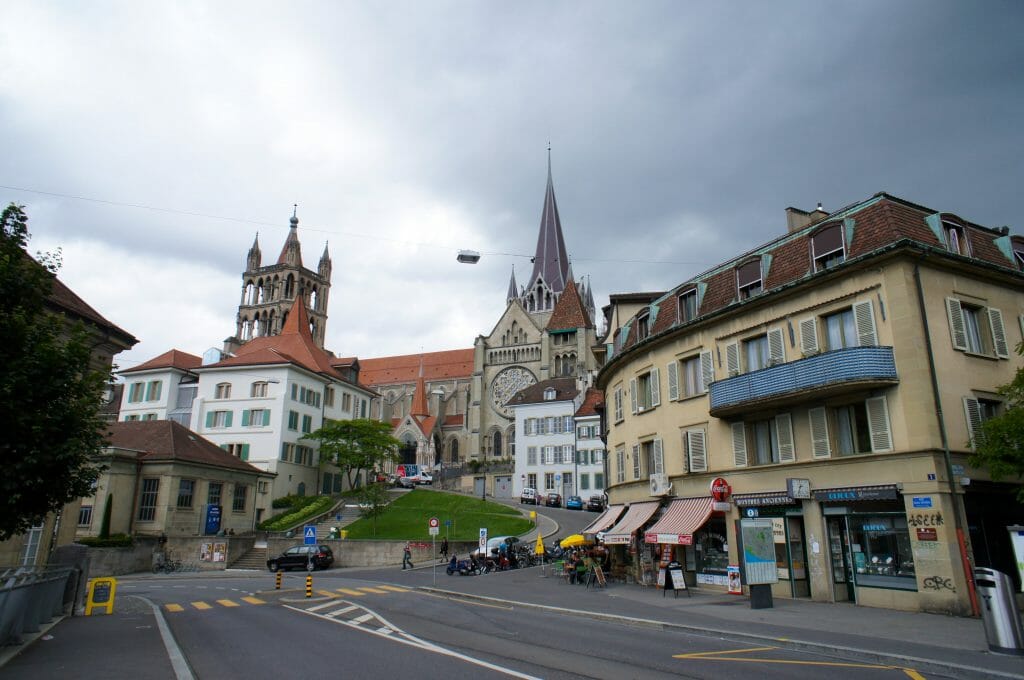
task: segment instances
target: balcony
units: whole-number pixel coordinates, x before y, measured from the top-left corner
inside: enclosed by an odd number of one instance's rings
[[[899,382],[891,347],[868,346],[835,350],[714,382],[710,386],[710,415],[717,417],[728,417],[757,408],[778,408],[799,403],[803,403],[854,391],[893,385]]]

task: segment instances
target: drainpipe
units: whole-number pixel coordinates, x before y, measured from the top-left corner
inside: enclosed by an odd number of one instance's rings
[[[973,575],[967,553],[963,523],[960,510],[966,511],[962,500],[958,502],[959,496],[954,478],[947,432],[945,427],[943,411],[925,303],[924,293],[920,273],[920,263],[927,255],[923,255],[914,265],[914,276],[929,365],[929,371],[944,460],[951,499],[954,507],[955,526],[959,551],[964,572],[973,616],[978,616],[980,612]]]

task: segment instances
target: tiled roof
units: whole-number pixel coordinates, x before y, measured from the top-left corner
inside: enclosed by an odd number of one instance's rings
[[[456,427],[464,425],[464,415],[460,414],[454,414],[452,415],[446,415],[443,423],[443,427]]]
[[[176,422],[167,420],[116,422],[109,425],[109,446],[141,452],[139,457],[142,462],[170,460],[221,467],[256,474],[263,471],[236,457],[199,435]]]
[[[373,386],[410,383],[414,383],[418,376],[421,358],[425,381],[436,381],[458,379],[469,379],[473,372],[474,348],[464,349],[366,359],[361,360],[360,381],[367,385]]]
[[[651,302],[645,309],[650,311],[653,321],[650,328],[650,336],[655,336],[678,325],[678,296],[698,286],[704,293],[698,310],[698,318],[716,312],[739,302],[737,289],[736,266],[757,257],[769,265],[763,273],[765,293],[821,273],[814,272],[811,257],[811,237],[825,225],[839,224],[843,226],[847,261],[869,254],[901,241],[913,241],[929,247],[945,250],[945,246],[929,226],[926,218],[935,215],[936,211],[881,192],[870,198],[836,212],[813,224],[783,236],[717,266],[680,285]],[[972,259],[1013,269],[1016,265],[995,243],[1002,233],[952,217],[963,227],[970,246]],[[629,324],[628,336],[622,347],[627,348],[638,343],[637,324],[631,320],[623,320],[622,326]],[[621,294],[612,296],[613,300],[625,296],[632,298],[645,294]]]
[[[591,328],[592,324],[580,298],[574,281],[570,280],[556,303],[547,325],[547,330],[559,330],[583,328]]]
[[[52,287],[49,297],[49,303],[60,311],[106,330],[112,334],[120,336],[121,341],[129,347],[139,343],[136,338],[108,320],[83,300],[55,276],[52,281]]]
[[[574,399],[578,394],[576,378],[555,378],[536,383],[518,392],[507,402],[507,406],[512,406],[550,401],[544,399],[544,393],[547,388],[552,387],[556,390],[554,401],[564,401]]]
[[[598,415],[597,407],[604,405],[604,391],[592,387],[588,387],[582,404],[574,415],[579,417],[586,416],[593,416]]]
[[[180,350],[172,349],[135,367],[119,371],[123,374],[155,369],[169,368],[173,368],[185,371],[200,367],[202,363],[201,357],[189,354]]]

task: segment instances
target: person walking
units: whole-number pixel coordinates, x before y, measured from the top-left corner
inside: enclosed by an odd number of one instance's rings
[[[449,549],[448,539],[446,537],[442,539],[440,550],[439,553],[443,561],[447,561]]]
[[[408,566],[409,570],[413,568],[413,564],[411,558],[411,544],[407,541],[403,549],[403,556],[402,569],[405,570]]]

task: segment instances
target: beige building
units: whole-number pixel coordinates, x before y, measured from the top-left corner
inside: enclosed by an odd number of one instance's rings
[[[605,391],[610,503],[631,505],[616,526],[600,526],[613,549],[615,570],[653,584],[660,566],[675,558],[697,586],[726,588],[731,566],[741,566],[741,522],[759,519],[771,530],[775,561],[763,575],[777,596],[962,614],[971,613],[974,599],[968,563],[1002,569],[1017,579],[1006,526],[1024,523],[1024,508],[1015,500],[1016,485],[991,483],[986,472],[968,466],[972,428],[1001,409],[997,387],[1010,381],[1022,362],[1014,350],[1024,330],[1024,239],[882,193],[832,214],[788,209],[789,233],[673,288],[621,322],[606,339],[607,360],[596,381]]]

